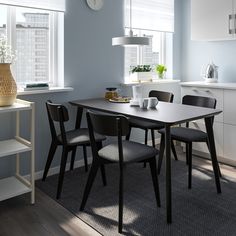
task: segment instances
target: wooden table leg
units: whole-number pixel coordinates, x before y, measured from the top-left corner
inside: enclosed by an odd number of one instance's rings
[[[212,164],[214,172],[216,185],[217,191],[217,193],[221,193],[221,189],[219,173],[219,166],[217,158],[215,144],[213,128],[212,123],[212,117],[208,117],[210,118],[205,118],[205,123],[208,136],[209,146],[209,148],[211,156]]]
[[[165,125],[165,139],[166,157],[166,203],[167,219],[167,223],[171,223],[172,221],[172,201],[171,178],[171,142],[170,127],[169,125]]]

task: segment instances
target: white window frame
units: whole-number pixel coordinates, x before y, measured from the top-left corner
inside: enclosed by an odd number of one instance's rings
[[[49,55],[49,80],[48,82],[50,86],[55,87],[64,87],[64,12],[58,12],[50,11],[49,21],[50,23],[49,30],[49,46],[50,50]],[[6,32],[7,36],[8,43],[11,45],[13,50],[16,50],[16,7],[12,6],[7,6]],[[14,64],[12,65],[13,71],[16,71]],[[20,87],[23,83],[18,83]],[[3,6],[5,5],[0,5],[0,7]],[[23,7],[26,8],[28,7]]]
[[[161,32],[152,30],[153,32],[157,32],[161,33],[160,40],[160,46],[159,63],[162,64],[166,65],[167,61],[166,48],[166,33],[168,32]],[[143,61],[144,57],[143,52],[143,46],[137,46],[137,65],[143,65]],[[130,73],[128,76],[125,70],[124,72],[125,76],[125,82],[131,82]],[[144,31],[150,31],[151,33],[151,30],[139,29],[133,29],[138,31],[138,36],[143,36],[141,32]],[[126,67],[124,64],[124,71]],[[172,68],[169,68],[171,71],[172,73]],[[171,77],[173,76],[171,72]],[[125,54],[124,52],[124,56],[126,56]],[[124,29],[127,30],[127,28]]]

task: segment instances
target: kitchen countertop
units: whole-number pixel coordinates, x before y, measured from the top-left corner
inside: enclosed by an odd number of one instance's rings
[[[186,87],[199,87],[208,88],[225,89],[236,90],[236,83],[223,83],[219,82],[213,83],[207,83],[203,81],[195,81],[193,82],[184,82],[180,83],[181,86]]]

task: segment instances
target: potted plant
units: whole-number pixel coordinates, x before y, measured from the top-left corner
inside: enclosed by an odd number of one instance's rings
[[[8,106],[13,104],[16,98],[17,92],[17,88],[16,83],[12,75],[10,68],[11,63],[13,62],[15,58],[15,54],[12,50],[10,45],[7,44],[7,40],[5,36],[0,36],[0,106]]]
[[[137,82],[146,81],[152,81],[152,69],[151,65],[138,65],[134,67],[131,67],[131,77],[132,81],[139,81]]]
[[[165,75],[165,73],[167,70],[166,66],[162,64],[158,64],[158,66],[157,64],[155,69],[158,75],[159,79],[163,79]]]

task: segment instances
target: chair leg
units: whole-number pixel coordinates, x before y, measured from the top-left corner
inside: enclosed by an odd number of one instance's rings
[[[119,187],[119,209],[118,224],[118,232],[121,233],[122,233],[123,223],[123,169],[121,166],[120,170],[120,174]]]
[[[52,141],[48,155],[47,161],[45,167],[43,175],[42,181],[45,181],[46,178],[50,167],[55,153],[57,146],[57,144],[53,142]]]
[[[219,174],[219,176],[222,177],[221,171],[220,168],[218,161],[217,163]],[[209,144],[208,140],[206,143],[209,151],[210,152]]]
[[[70,170],[72,171],[74,168],[74,164],[76,153],[76,148],[77,147],[73,148],[72,152],[71,157]]]
[[[186,142],[185,146],[186,144],[186,165],[190,164],[189,163],[188,156],[189,151],[188,148],[188,144]]]
[[[177,162],[178,159],[175,147],[173,140],[171,140],[171,149],[175,159]]]
[[[192,143],[188,143],[187,146],[188,144],[188,188],[191,189],[192,185]]]
[[[105,171],[105,165],[103,164],[102,163],[100,167],[101,171],[101,174],[104,187],[105,185],[106,187],[107,183]]]
[[[147,145],[148,137],[148,129],[145,129],[145,145]]]
[[[93,161],[92,166],[91,166],[89,174],[85,188],[82,200],[80,207],[80,211],[83,211],[85,207],[87,200],[88,197],[92,186],[97,173],[98,169],[100,165],[99,161],[98,160],[94,160],[96,161]]]
[[[68,153],[68,151],[64,146],[63,148],[62,155],[61,159],[60,170],[58,182],[57,194],[56,198],[59,199],[61,195],[62,188],[64,177],[64,176],[66,165]]]
[[[148,129],[145,129],[145,145],[147,145],[148,137]],[[146,162],[144,162],[143,167],[146,168]]]
[[[160,200],[160,194],[158,180],[157,176],[156,163],[156,159],[154,156],[149,162],[151,173],[153,185],[156,198],[156,202],[158,207],[162,206],[161,205]]]
[[[132,127],[129,127],[129,132],[126,136],[126,140],[130,140],[131,131]]]
[[[85,172],[89,171],[88,170],[87,156],[87,152],[86,145],[83,145],[83,152],[84,160],[85,168]]]
[[[102,180],[104,186],[108,185],[107,184],[106,176],[105,169],[105,165],[103,164],[101,164],[100,168],[101,172]],[[98,142],[97,145],[98,150],[99,150],[103,147],[102,142]]]
[[[154,129],[151,129],[151,130],[152,144],[155,149],[155,133]]]
[[[162,133],[161,138],[160,147],[158,159],[158,172],[157,170],[158,175],[160,174],[162,163],[164,154],[165,146],[165,137]]]

